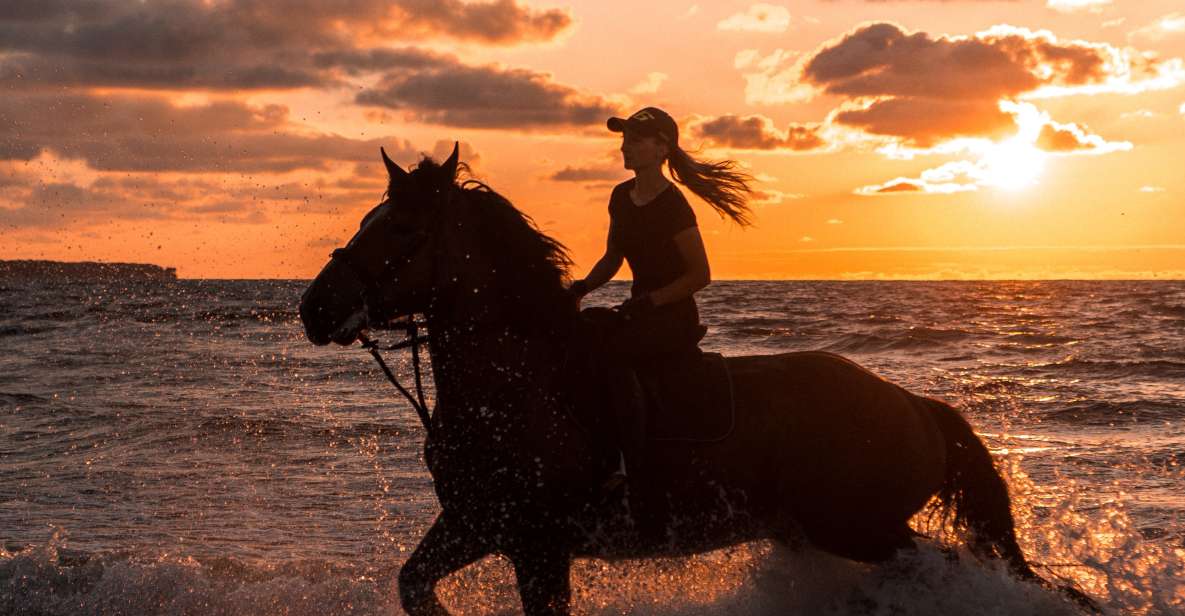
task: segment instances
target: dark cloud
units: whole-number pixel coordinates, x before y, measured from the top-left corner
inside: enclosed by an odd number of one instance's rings
[[[123,192],[103,187],[86,187],[67,182],[55,182],[34,185],[19,191],[4,191],[0,196],[19,198],[19,206],[0,208],[0,227],[45,228],[57,228],[77,225],[81,221],[85,223],[96,221],[161,219],[170,217],[168,210],[128,199]]]
[[[561,182],[617,181],[624,180],[627,175],[619,163],[615,165],[591,166],[578,167],[568,166],[552,174],[548,179]]]
[[[401,0],[386,4],[396,6],[397,16],[389,23],[383,24],[383,32],[399,36],[437,36],[442,35],[494,44],[502,44],[510,42],[549,40],[570,26],[571,18],[566,12],[556,9],[538,12],[520,6],[513,0],[494,0],[490,2],[462,2],[458,0]]]
[[[1048,122],[1042,126],[1035,143],[1036,147],[1049,152],[1064,153],[1100,154],[1109,152],[1129,150],[1133,145],[1129,142],[1110,142],[1097,135],[1092,133],[1085,127],[1075,124],[1060,124],[1053,122]]]
[[[377,86],[360,92],[355,99],[358,104],[400,110],[419,121],[461,127],[486,128],[524,128],[598,124],[617,111],[616,107],[599,96],[583,94],[572,88],[552,81],[549,75],[523,69],[508,69],[495,66],[468,66],[454,60],[441,59],[438,63],[423,68],[388,71]]]
[[[1057,152],[1068,152],[1091,148],[1088,144],[1084,144],[1076,133],[1070,130],[1064,130],[1048,124],[1043,126],[1036,142],[1036,146],[1046,151]]]
[[[725,115],[699,122],[692,127],[693,134],[707,139],[716,145],[731,148],[765,150],[786,149],[798,151],[818,149],[827,145],[819,134],[819,125],[809,125],[791,124],[785,132],[778,130],[770,119],[763,116],[747,116]]]
[[[552,39],[572,23],[567,13],[559,10],[536,11],[509,0],[462,2],[458,0],[276,0],[229,0],[213,3],[196,0],[84,0],[77,2],[9,2],[0,7],[0,78],[13,87],[41,85],[96,86],[172,89],[193,88],[223,89],[286,88],[335,84],[332,56],[357,53],[358,41],[404,41],[443,37],[500,45]]]
[[[822,88],[825,92],[850,97],[884,96],[957,98],[962,99],[995,99],[1035,88],[1041,81],[1004,51],[977,39],[957,40],[931,37],[926,33],[907,34],[893,24],[881,23],[864,27],[844,37],[839,43],[821,50],[806,64],[803,75],[805,80]]]
[[[331,161],[364,162],[374,161],[381,145],[397,160],[414,161],[419,152],[406,140],[387,138],[360,140],[329,134],[298,134],[288,122],[286,107],[272,105],[256,108],[237,102],[220,102],[183,108],[156,97],[110,96],[103,97],[79,94],[25,93],[0,97],[0,160],[30,160],[44,150],[66,158],[85,159],[92,168],[107,171],[281,172],[304,168],[322,169]]]
[[[884,193],[889,194],[893,193],[916,192],[924,192],[924,187],[910,180],[899,180],[888,184],[876,190],[877,193]]]
[[[415,48],[394,49],[378,48],[376,49],[360,49],[325,51],[313,54],[313,65],[322,69],[338,68],[352,75],[393,70],[416,70],[429,69],[458,63],[457,58]]]
[[[964,136],[987,137],[1000,137],[1015,133],[1016,125],[1013,116],[1000,110],[997,102],[993,100],[953,100],[906,98],[891,98],[873,103],[865,109],[839,111],[835,117],[836,122],[861,129],[868,133],[889,136],[906,137],[912,144],[925,147],[946,139]]]
[[[135,174],[121,177],[105,175],[87,185],[68,180],[49,182],[32,182],[0,187],[0,227],[53,229],[58,228],[80,228],[122,221],[153,220],[205,220],[212,217],[224,222],[257,223],[265,222],[275,216],[292,213],[319,213],[338,208],[350,208],[378,202],[386,182],[375,185],[343,189],[323,180],[264,184],[247,181],[234,183],[193,178],[167,179],[155,174]]]
[[[801,79],[827,93],[860,102],[859,108],[840,109],[834,121],[878,134],[902,138],[910,144],[926,146],[943,139],[961,136],[996,136],[1016,129],[1010,115],[999,109],[999,101],[1016,99],[1043,86],[1077,86],[1103,83],[1113,72],[1109,47],[1074,41],[1060,41],[1048,34],[1001,26],[972,37],[933,36],[923,32],[909,33],[892,24],[880,23],[864,26],[816,52],[805,64]]]

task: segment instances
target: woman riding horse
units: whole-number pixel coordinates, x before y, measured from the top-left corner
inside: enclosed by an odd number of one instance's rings
[[[573,416],[574,398],[563,370],[577,313],[564,284],[570,263],[561,244],[544,234],[509,201],[478,181],[457,182],[457,149],[442,165],[426,159],[409,173],[383,155],[390,181],[386,199],[369,213],[347,246],[338,250],[301,297],[300,314],[309,340],[316,344],[354,344],[366,329],[408,315],[425,316],[436,401],[425,436],[425,458],[440,505],[439,515],[398,574],[402,607],[411,615],[447,613],[434,592],[438,580],[488,554],[503,554],[512,562],[524,611],[530,616],[570,613],[570,563],[573,557],[638,558],[696,553],[749,541],[771,539],[793,545],[804,540],[833,554],[862,561],[883,561],[913,542],[910,519],[932,499],[941,505],[978,555],[1003,559],[1020,577],[1035,578],[1016,539],[1007,487],[993,465],[992,456],[957,410],[939,401],[915,395],[838,356],[816,351],[726,358],[735,393],[736,425],[728,438],[708,443],[656,443],[645,452],[647,503],[659,501],[670,514],[661,537],[640,532],[619,504],[598,498],[605,472],[599,445]]]
[[[733,171],[734,161],[699,162],[678,146],[678,125],[668,113],[655,107],[645,107],[627,118],[611,117],[606,124],[611,131],[622,133],[623,167],[633,171],[636,177],[614,187],[608,205],[610,225],[605,252],[585,278],[574,282],[569,289],[576,300],[608,282],[627,261],[634,276],[630,298],[618,307],[624,318],[601,345],[602,356],[614,358],[605,364],[616,419],[618,440],[625,464],[636,465],[643,457],[647,416],[635,369],[644,363],[661,362],[662,358],[694,350],[703,334],[693,294],[711,282],[708,261],[694,212],[680,190],[662,174],[662,164],[666,162],[674,178],[718,211],[742,226],[749,224],[749,210],[744,200],[752,177]],[[605,485],[608,490],[625,479],[623,471]]]

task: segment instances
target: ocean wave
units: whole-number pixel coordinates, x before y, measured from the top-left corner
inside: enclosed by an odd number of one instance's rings
[[[1072,616],[1079,611],[1058,593],[1012,577],[965,554],[956,556],[929,545],[883,566],[863,565],[812,551],[794,551],[757,544],[689,558],[613,563],[591,560],[575,561],[572,574],[574,612],[597,615],[639,612],[664,616],[909,614],[918,616],[959,615]],[[0,609],[4,614],[75,615],[135,614],[139,616],[186,614],[318,616],[400,614],[395,578],[398,562],[388,561],[364,566],[324,560],[278,563],[255,563],[222,556],[188,556],[182,553],[87,553],[55,547],[51,544],[0,554]],[[489,558],[448,578],[437,587],[438,597],[454,613],[514,613],[520,609],[514,587],[514,576],[506,560]]]
[[[1149,305],[1149,309],[1153,312],[1158,314],[1185,319],[1185,305],[1177,304],[1171,304],[1159,302],[1155,302]]]
[[[375,580],[351,568],[324,562],[306,562],[275,566],[251,565],[228,557],[198,558],[174,555],[94,554],[66,551],[47,545],[14,553],[0,553],[0,613],[74,616],[128,614],[142,616],[186,614],[257,615],[281,614],[285,615],[384,614],[396,613],[397,600]]]
[[[823,346],[822,350],[840,353],[867,353],[891,351],[907,351],[943,348],[954,343],[967,340],[972,334],[963,330],[922,327],[912,327],[905,330],[897,331],[880,330],[884,333],[859,333],[845,334]]]
[[[1074,404],[1046,412],[1042,415],[1048,419],[1070,423],[1081,426],[1118,426],[1154,422],[1160,423],[1185,418],[1185,402],[1163,402],[1148,400],[1114,402],[1102,401]]]
[[[1057,361],[1031,365],[1024,368],[1025,372],[1088,374],[1110,377],[1149,377],[1157,379],[1176,379],[1185,378],[1185,362],[1161,359],[1139,360],[1106,360],[1072,357]]]

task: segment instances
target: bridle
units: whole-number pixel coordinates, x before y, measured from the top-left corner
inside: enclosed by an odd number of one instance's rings
[[[361,297],[368,324],[372,329],[405,332],[406,339],[388,346],[381,346],[360,332],[359,337],[362,348],[370,352],[388,379],[407,400],[416,412],[428,437],[432,437],[431,411],[424,400],[420,354],[420,346],[428,342],[428,335],[420,335],[420,329],[428,324],[423,321],[416,321],[414,313],[401,314],[389,319],[380,319],[374,309],[381,304],[382,290],[379,283],[396,263],[408,263],[422,249],[428,233],[420,231],[417,240],[407,254],[396,259],[387,259],[379,276],[373,276],[356,258],[349,245],[333,250],[330,261],[337,260],[347,268],[362,286]],[[415,396],[399,382],[379,352],[411,348],[414,378]]]

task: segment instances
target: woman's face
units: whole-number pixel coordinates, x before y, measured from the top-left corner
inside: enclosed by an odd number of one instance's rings
[[[624,132],[621,146],[624,168],[632,170],[637,170],[660,165],[665,159],[669,151],[667,145],[656,137],[645,136]]]

